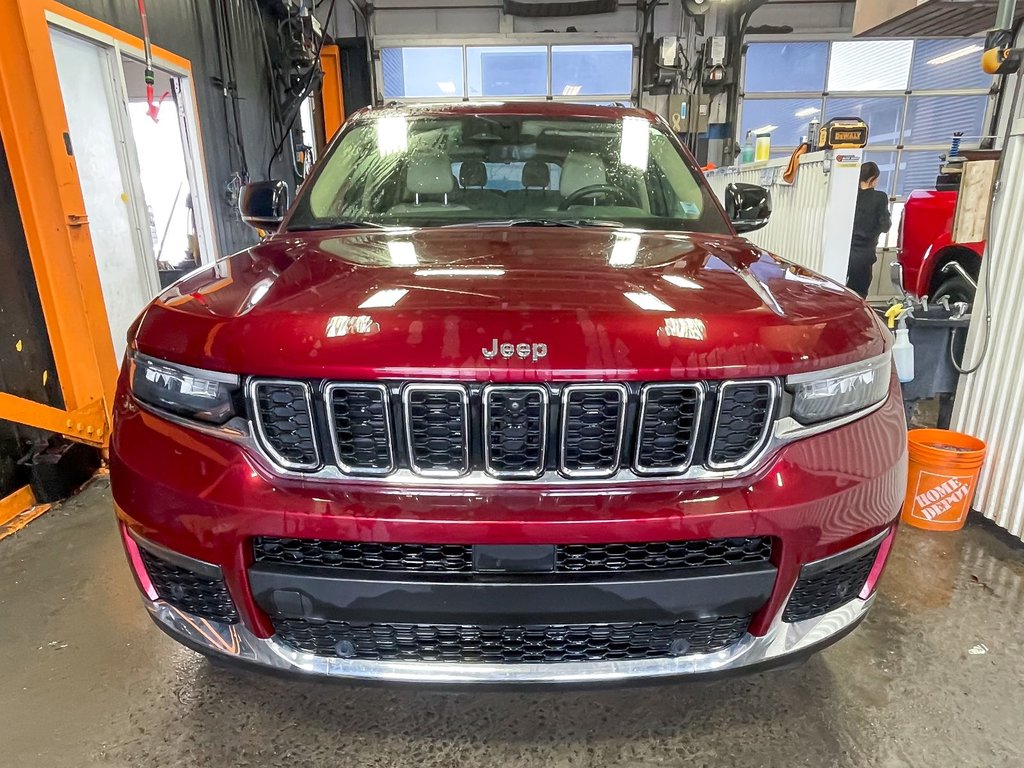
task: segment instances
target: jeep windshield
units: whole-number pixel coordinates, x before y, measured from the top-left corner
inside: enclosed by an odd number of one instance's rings
[[[380,226],[391,227],[478,226],[482,225],[616,227],[728,234],[730,228],[694,168],[661,127],[639,116],[548,118],[541,114],[419,114],[393,110],[359,119],[346,128],[302,191],[286,227],[287,231]]]

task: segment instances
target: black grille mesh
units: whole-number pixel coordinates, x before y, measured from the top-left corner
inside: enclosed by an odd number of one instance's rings
[[[564,544],[556,546],[556,570],[564,572],[596,572],[645,571],[729,566],[770,562],[772,546],[769,536],[668,542],[597,544]],[[472,568],[472,545],[403,544],[272,537],[256,537],[253,543],[255,561],[310,567],[322,566],[361,570],[379,570],[419,572],[471,572]]]
[[[546,403],[541,390],[503,388],[490,390],[486,394],[487,414],[486,435],[488,454],[488,469],[498,476],[537,476],[544,470],[544,450],[546,415]]]
[[[168,603],[190,614],[212,620],[228,623],[236,623],[238,619],[237,611],[222,580],[199,575],[189,570],[170,563],[140,547],[140,553],[147,572],[159,597]]]
[[[472,551],[470,546],[450,544],[440,545],[349,542],[312,539],[257,537],[254,541],[255,561],[304,566],[322,566],[361,570],[448,572],[472,571]]]
[[[726,464],[743,460],[758,445],[769,426],[768,419],[771,411],[772,386],[765,382],[726,384],[719,395],[717,422],[710,452],[710,459],[713,464]]]
[[[393,463],[387,413],[386,391],[381,387],[350,387],[338,386],[330,391],[329,406],[335,438],[336,457],[341,465],[353,471],[386,472],[392,468]]]
[[[288,462],[312,468],[318,464],[318,458],[305,386],[297,383],[261,383],[255,385],[255,403],[264,437],[269,446]]]
[[[617,571],[638,571],[725,566],[769,562],[771,554],[771,540],[767,537],[739,538],[667,542],[594,545],[590,544],[559,545],[556,552],[557,570],[586,572]]]
[[[625,406],[623,392],[618,389],[570,389],[565,396],[563,406],[565,410],[562,452],[562,464],[567,471],[583,474],[610,474],[618,467],[621,417]]]
[[[729,647],[742,638],[749,623],[749,616],[659,623],[568,624],[560,625],[504,626],[409,624],[367,624],[272,617],[278,639],[293,648],[317,655],[371,660],[482,663],[546,663],[659,658],[716,652]]]
[[[636,465],[639,469],[651,471],[670,471],[685,468],[690,462],[696,438],[701,397],[700,389],[693,386],[674,387],[651,387],[646,391],[642,422],[639,430]]]
[[[785,622],[795,622],[820,616],[841,606],[856,597],[863,588],[879,551],[876,547],[867,553],[834,568],[799,578],[784,611],[783,618]]]
[[[461,474],[468,470],[467,447],[467,416],[464,390],[432,390],[412,389],[407,392],[407,411],[410,459],[414,467],[426,473],[448,474],[453,473]]]

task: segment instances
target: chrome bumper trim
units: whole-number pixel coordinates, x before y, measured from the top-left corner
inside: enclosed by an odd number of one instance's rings
[[[784,663],[785,657],[811,650],[848,630],[863,618],[874,600],[873,595],[864,600],[857,598],[824,616],[788,624],[777,619],[764,637],[747,635],[733,646],[720,652],[676,658],[613,661],[505,664],[483,663],[382,661],[322,657],[298,651],[274,639],[257,637],[242,625],[229,625],[192,616],[162,601],[145,601],[151,616],[163,629],[189,646],[277,670],[354,680],[436,684],[580,684],[651,680],[679,676],[721,673],[773,662]]]

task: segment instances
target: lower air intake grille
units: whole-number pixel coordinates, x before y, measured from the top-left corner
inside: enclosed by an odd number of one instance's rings
[[[258,381],[252,384],[257,430],[266,448],[281,465],[291,468],[312,468],[318,466],[319,460],[312,422],[309,389],[305,384],[288,382]]]
[[[485,464],[488,471],[496,477],[515,478],[538,477],[544,470],[545,453],[544,449],[547,430],[547,391],[540,387],[489,387],[484,391],[485,451]]]
[[[409,624],[368,624],[273,617],[277,638],[293,648],[320,656],[386,661],[411,661],[485,663],[551,663],[675,657],[714,652],[730,647],[745,635],[750,616],[675,622],[506,626]]]
[[[460,572],[472,570],[472,551],[470,546],[453,544],[445,545],[347,542],[312,539],[257,537],[254,541],[254,561],[303,566],[318,566],[360,570],[432,572]]]
[[[771,554],[771,540],[767,537],[725,539],[602,545],[581,544],[559,545],[556,551],[556,566],[559,571],[593,572],[657,570],[728,566],[750,563],[767,563]]]
[[[438,385],[420,386],[416,385],[405,388],[405,414],[410,464],[414,472],[427,476],[446,477],[464,475],[469,469],[468,432],[468,402],[466,390],[460,385]]]
[[[238,615],[223,580],[199,575],[192,571],[167,562],[140,547],[139,551],[148,574],[158,595],[161,599],[185,612],[200,617],[226,623],[237,623]]]
[[[715,423],[709,456],[709,466],[722,467],[741,465],[747,462],[762,445],[771,424],[775,386],[771,381],[757,382],[727,382],[720,387]]]
[[[387,474],[394,469],[395,463],[392,449],[386,387],[374,385],[331,385],[327,390],[326,399],[336,459],[342,469],[351,474]]]
[[[861,592],[868,577],[878,552],[877,546],[861,556],[830,569],[815,572],[810,575],[802,575],[798,581],[784,611],[783,620],[787,622],[796,622],[820,616],[841,606],[853,599]]]
[[[561,434],[562,468],[564,473],[571,476],[588,477],[602,477],[614,474],[619,467],[622,437],[626,406],[626,391],[624,387],[613,385],[571,385],[565,389],[563,396],[563,418]]]

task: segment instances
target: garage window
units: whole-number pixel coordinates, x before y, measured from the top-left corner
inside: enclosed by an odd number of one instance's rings
[[[882,171],[879,187],[899,201],[915,188],[932,188],[939,169],[939,155],[948,150],[953,131],[962,131],[964,148],[978,147],[983,137],[992,79],[981,71],[982,39],[950,40],[862,40],[779,42],[751,42],[745,55],[741,115],[737,141],[743,141],[747,131],[768,130],[772,132],[772,156],[787,156],[807,134],[812,118],[821,121],[838,117],[860,117],[869,124],[869,148],[864,159],[878,162]]]
[[[400,100],[460,101],[475,98],[542,99],[596,103],[632,103],[634,52],[632,44],[610,44],[578,45],[494,45],[386,47],[381,50],[381,70],[384,98]]]

